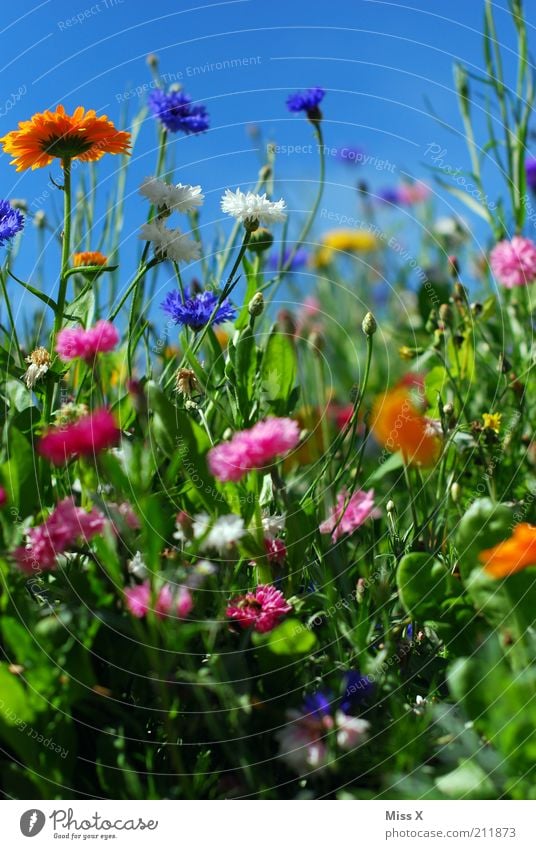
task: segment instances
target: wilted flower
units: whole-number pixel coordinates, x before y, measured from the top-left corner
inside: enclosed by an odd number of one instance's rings
[[[247,229],[255,230],[260,223],[269,224],[285,221],[286,216],[286,205],[284,200],[270,201],[265,194],[259,195],[252,192],[243,193],[239,188],[234,192],[227,189],[221,201],[221,210],[242,222]]]
[[[201,206],[204,199],[200,185],[196,186],[177,184],[171,184],[153,177],[147,177],[143,182],[140,188],[139,193],[150,201],[158,210],[162,214],[168,214],[172,212],[187,213]]]
[[[197,242],[191,239],[179,229],[168,229],[160,218],[143,225],[140,231],[140,238],[153,243],[156,258],[163,260],[167,259],[176,262],[192,262],[198,259],[200,255],[200,248]]]
[[[264,633],[270,631],[277,625],[284,615],[292,610],[292,606],[287,602],[281,592],[271,585],[260,585],[253,591],[233,599],[227,608],[226,613],[227,617],[239,623],[242,628],[251,628],[260,633]]]
[[[29,390],[33,389],[35,383],[43,377],[47,372],[50,366],[51,358],[47,350],[43,347],[39,347],[32,352],[25,360],[29,364],[28,368],[22,378]]]
[[[184,368],[180,368],[177,372],[175,380],[176,389],[179,394],[189,397],[200,392],[200,385],[195,373],[192,369]]]
[[[490,255],[490,263],[492,271],[499,282],[508,289],[532,283],[536,278],[536,246],[532,240],[519,236],[514,236],[511,241],[503,240],[494,247]]]

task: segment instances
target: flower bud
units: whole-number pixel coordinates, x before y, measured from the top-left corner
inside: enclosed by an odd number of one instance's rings
[[[444,303],[439,306],[439,318],[445,325],[449,326],[452,322],[453,317],[452,310],[449,304]]]
[[[450,493],[453,503],[458,503],[460,499],[461,493],[461,488],[458,482],[454,482],[451,486]]]
[[[393,500],[389,500],[386,505],[386,509],[387,513],[393,513],[395,510],[395,504]]]
[[[156,69],[158,65],[159,60],[157,55],[153,53],[149,53],[146,58],[146,62],[149,68],[154,69]]]
[[[252,252],[261,254],[272,247],[274,239],[270,231],[265,228],[257,228],[251,235],[248,245],[248,250]]]
[[[362,322],[362,327],[363,333],[367,336],[373,336],[377,329],[377,323],[372,313],[369,311],[365,316]]]
[[[257,292],[250,300],[248,306],[248,310],[249,314],[253,317],[257,317],[262,314],[265,304],[264,297],[261,292]]]

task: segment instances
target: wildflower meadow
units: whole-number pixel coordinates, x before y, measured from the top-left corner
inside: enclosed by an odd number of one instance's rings
[[[531,58],[536,42],[520,1],[477,0],[481,53],[468,65],[452,56],[457,137],[465,143],[464,163],[452,161],[440,98],[428,109],[435,136],[422,140],[420,172],[404,173],[393,137],[378,155],[353,127],[348,146],[333,140],[339,123],[353,112],[343,77],[335,94],[316,64],[308,84],[280,86],[264,123],[262,96],[240,129],[259,154],[241,164],[241,181],[230,180],[213,132],[227,121],[223,100],[198,97],[201,73],[170,83],[176,48],[147,50],[135,65],[145,81],[133,104],[108,73],[109,101],[70,93],[58,101],[52,85],[41,110],[25,112],[28,93],[2,114],[0,228],[2,427],[0,471],[0,788],[6,800],[536,800],[536,418],[534,318],[536,283],[534,69]],[[59,29],[73,43],[98,12]],[[280,166],[291,142],[306,151],[292,160],[300,180]],[[347,215],[335,201],[344,172],[352,207]],[[190,160],[201,175],[211,153],[211,186],[188,175]],[[26,189],[34,171],[42,175],[41,189]],[[222,61],[204,74],[233,73]],[[348,99],[347,116],[334,108]]]

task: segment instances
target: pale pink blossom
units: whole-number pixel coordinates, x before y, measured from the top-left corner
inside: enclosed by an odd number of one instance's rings
[[[87,542],[94,536],[102,533],[106,526],[107,520],[103,514],[95,508],[88,512],[84,509],[76,506],[73,498],[67,498],[57,504],[55,509],[45,522],[29,531],[27,545],[15,550],[14,556],[20,568],[27,572],[33,569],[50,570],[55,568],[57,556],[65,552],[77,542],[83,543]]]
[[[164,584],[153,599],[154,603],[153,608],[151,587],[148,580],[141,584],[125,589],[126,604],[130,612],[137,618],[143,618],[150,610],[154,610],[155,615],[159,618],[163,618],[167,616],[176,616],[184,619],[190,612],[193,606],[193,601],[190,593],[186,587],[179,587],[177,592],[174,592],[169,584]]]
[[[253,591],[233,599],[227,608],[226,616],[239,623],[242,628],[252,628],[260,633],[271,631],[279,622],[286,613],[290,612],[292,607],[285,599],[281,592],[271,585],[260,585]]]
[[[109,352],[115,349],[119,341],[119,335],[115,327],[109,322],[105,320],[99,320],[94,327],[88,329],[78,328],[66,328],[59,332],[57,340],[56,350],[62,360],[66,362],[78,358],[90,361],[99,353]]]
[[[333,543],[345,534],[351,534],[357,529],[370,517],[376,518],[380,513],[374,505],[374,490],[365,491],[359,490],[350,495],[345,487],[337,496],[337,503],[331,510],[331,514],[319,527],[320,533],[325,534],[331,533]]]
[[[320,771],[328,764],[328,748],[324,740],[326,735],[333,726],[333,719],[330,715],[317,716],[310,714],[304,714],[294,710],[287,712],[288,724],[276,734],[280,749],[280,756],[298,775],[302,775],[312,770]]]
[[[236,433],[230,441],[219,444],[210,450],[208,454],[208,462],[211,473],[221,481],[238,481],[249,471],[263,468],[277,457],[286,453],[298,444],[300,430],[297,422],[288,418],[269,418],[256,424],[250,429]]]
[[[335,723],[337,730],[336,738],[338,747],[346,751],[353,749],[365,742],[368,736],[368,732],[371,724],[365,720],[358,717],[353,717],[346,714],[341,711],[337,711],[335,717]]]
[[[536,246],[532,240],[519,236],[514,236],[511,241],[503,240],[496,245],[491,252],[490,257],[491,268],[494,275],[503,286],[510,289],[518,286],[522,286],[532,283],[536,278]]]

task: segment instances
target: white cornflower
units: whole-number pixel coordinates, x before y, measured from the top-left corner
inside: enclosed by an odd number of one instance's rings
[[[268,539],[273,539],[280,535],[284,531],[285,527],[286,515],[266,515],[262,517],[262,525],[264,536]]]
[[[166,258],[176,262],[190,262],[199,258],[200,254],[200,249],[198,244],[178,229],[168,229],[160,219],[141,226],[140,238],[153,243],[155,254],[160,258]]]
[[[132,559],[128,561],[127,568],[128,572],[133,575],[133,576],[142,580],[146,578],[148,574],[147,568],[140,551],[137,551]]]
[[[174,211],[181,213],[187,213],[202,205],[204,197],[201,186],[184,185],[180,183],[176,185],[160,180],[154,177],[147,177],[143,182],[138,192],[157,207],[160,212],[170,213]]]
[[[235,218],[246,226],[255,229],[252,225],[265,224],[270,224],[284,221],[286,217],[286,205],[283,199],[275,202],[268,199],[265,194],[260,195],[249,192],[245,193],[238,189],[234,192],[227,189],[221,201],[221,210]]]
[[[28,389],[32,390],[36,382],[46,374],[49,368],[51,360],[49,353],[44,347],[38,347],[25,359],[29,366],[24,375],[23,379]]]
[[[212,524],[210,517],[205,513],[201,513],[194,516],[193,527],[194,539],[202,539],[201,550],[214,549],[221,555],[228,551],[236,542],[244,536],[245,532],[243,519],[239,516],[232,514],[219,517]]]

